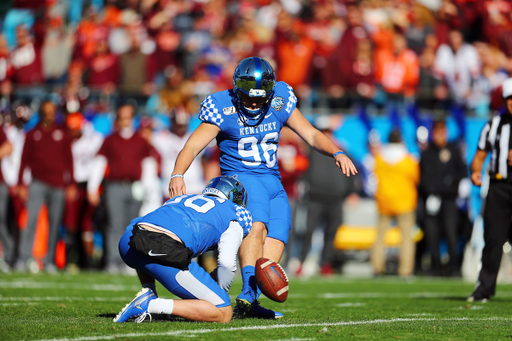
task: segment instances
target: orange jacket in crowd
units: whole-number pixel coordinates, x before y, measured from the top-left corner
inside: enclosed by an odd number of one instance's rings
[[[418,161],[408,153],[404,153],[399,157],[392,160],[381,153],[378,153],[375,158],[375,174],[378,180],[377,189],[375,193],[375,198],[378,208],[380,214],[393,216],[414,211],[417,204],[417,186],[419,182],[420,173]]]
[[[299,41],[292,41],[284,39],[279,39],[277,46],[277,56],[279,67],[278,72],[279,80],[283,81],[295,88],[305,83],[308,76],[309,69],[312,60],[316,45],[315,41],[306,36],[301,36]]]
[[[386,92],[395,94],[402,93],[406,96],[413,96],[419,80],[419,60],[416,54],[411,49],[405,49],[397,55],[387,50],[380,53],[376,61],[375,70],[375,79],[380,84]]]

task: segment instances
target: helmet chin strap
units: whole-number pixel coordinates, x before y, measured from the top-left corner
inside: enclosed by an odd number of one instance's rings
[[[262,112],[261,112],[257,121],[255,124],[249,124],[249,120],[252,119],[247,117],[242,113],[239,111],[241,111],[240,109],[236,111],[238,115],[240,120],[243,122],[244,126],[251,127],[259,126],[265,117],[266,113]]]
[[[244,107],[244,108],[246,111],[252,115],[249,115],[253,118],[254,118],[258,117],[261,112],[260,109],[254,110],[252,110],[246,107]]]

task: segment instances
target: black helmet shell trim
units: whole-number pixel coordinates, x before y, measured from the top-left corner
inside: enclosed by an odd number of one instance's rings
[[[243,115],[249,118],[256,118],[261,114],[265,115],[269,108],[272,99],[274,95],[274,89],[276,81],[276,76],[272,67],[268,61],[258,57],[250,57],[241,61],[235,70],[233,77],[233,81],[234,101],[237,108]],[[253,110],[248,109],[243,106],[240,96],[240,92],[250,97],[262,97],[267,99],[259,109]]]
[[[234,177],[226,176],[221,176],[214,178],[210,181],[202,192],[203,195],[213,195],[230,201],[246,208],[247,206],[247,193],[244,187],[239,180]]]

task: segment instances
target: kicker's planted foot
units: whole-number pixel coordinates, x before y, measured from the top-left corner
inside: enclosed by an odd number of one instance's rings
[[[252,303],[242,299],[237,298],[236,301],[237,303],[234,309],[233,314],[234,318],[241,319],[246,318],[269,319],[278,319],[284,316],[282,313],[267,309],[261,306],[257,300]]]

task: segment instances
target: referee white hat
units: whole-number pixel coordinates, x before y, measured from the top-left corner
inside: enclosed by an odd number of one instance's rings
[[[512,96],[512,78],[508,78],[503,82],[502,89],[502,97],[505,98]]]

